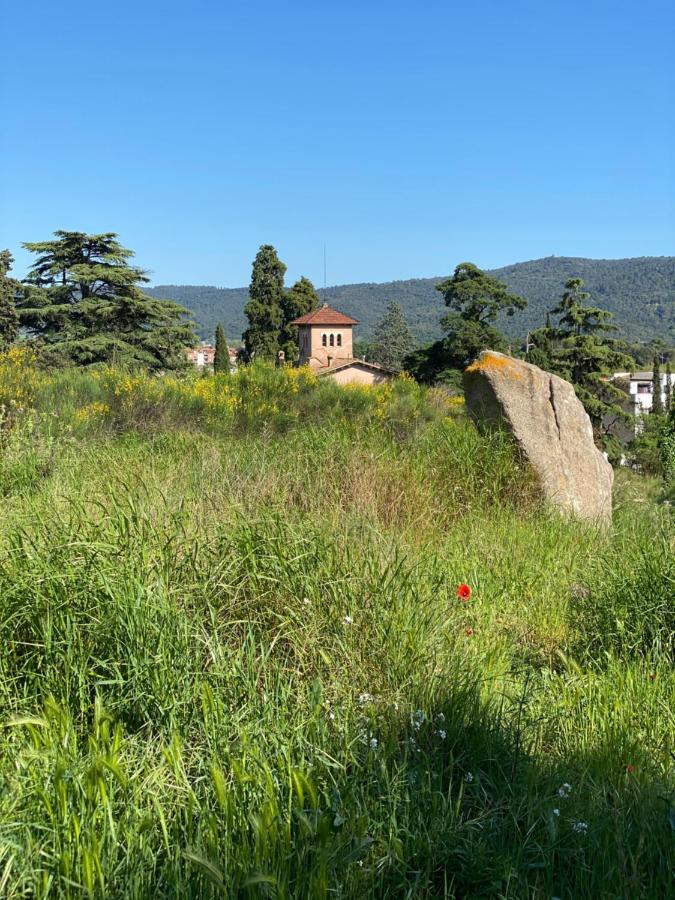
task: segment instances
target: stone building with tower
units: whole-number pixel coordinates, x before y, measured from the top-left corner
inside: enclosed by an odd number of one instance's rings
[[[299,365],[308,365],[320,375],[330,377],[339,383],[379,384],[391,379],[395,373],[378,365],[354,358],[353,343],[353,329],[359,321],[338,311],[324,302],[322,306],[294,320],[291,324],[298,326]]]

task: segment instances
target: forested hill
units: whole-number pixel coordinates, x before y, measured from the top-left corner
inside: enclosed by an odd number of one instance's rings
[[[623,335],[637,341],[659,336],[671,343],[675,341],[675,257],[649,257],[615,260],[601,260],[561,257],[548,257],[505,267],[491,271],[514,291],[526,297],[529,302],[527,311],[501,323],[504,331],[515,336],[520,336],[543,323],[546,311],[554,305],[560,296],[566,279],[575,275],[583,278],[593,302],[613,312]],[[367,283],[336,286],[318,292],[329,302],[344,312],[359,319],[358,337],[368,338],[374,324],[381,316],[388,302],[393,299],[400,303],[414,333],[420,341],[428,341],[440,336],[439,321],[445,310],[442,298],[435,288],[441,277],[379,283]],[[246,325],[243,309],[248,297],[248,288],[225,289],[207,286],[163,285],[145,290],[153,296],[176,300],[193,312],[201,336],[206,339],[213,336],[217,321],[223,321],[230,340],[238,340]]]

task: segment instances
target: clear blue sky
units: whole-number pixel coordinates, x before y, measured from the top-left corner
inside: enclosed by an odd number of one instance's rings
[[[17,258],[15,274],[22,276],[27,260],[20,241],[45,239],[55,228],[118,232],[156,283],[248,284],[252,260],[260,243],[273,243],[289,267],[288,280],[303,274],[323,284],[323,245],[327,244],[328,284],[446,274],[462,259],[488,267],[554,254],[605,257],[675,254],[675,4],[669,0],[563,2],[378,2],[144,2],[91,3],[38,0],[5,4],[0,62],[0,247],[9,246]]]

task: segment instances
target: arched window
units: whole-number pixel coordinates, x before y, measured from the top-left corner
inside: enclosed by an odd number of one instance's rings
[[[342,337],[341,333],[338,333],[337,336],[337,346],[340,347],[342,346]]]
[[[327,346],[327,335],[324,333],[322,336],[322,346],[325,347]]]
[[[330,337],[330,346],[333,347],[334,345],[334,334],[331,334]]]

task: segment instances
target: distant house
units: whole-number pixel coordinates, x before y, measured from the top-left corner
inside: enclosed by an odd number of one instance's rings
[[[205,342],[196,348],[190,348],[186,350],[186,355],[189,362],[199,368],[206,366],[212,366],[215,354],[215,347]]]
[[[648,412],[652,409],[654,395],[653,382],[653,373],[648,371],[615,373],[612,377],[612,381],[621,382],[627,385],[631,413],[637,416]],[[662,400],[665,404],[666,393],[667,375],[662,373],[660,387]]]
[[[187,360],[200,369],[206,366],[213,366],[215,354],[215,347],[207,342],[203,342],[199,347],[186,349]],[[238,352],[236,348],[228,346],[228,353],[231,371],[237,368]]]
[[[359,321],[332,308],[325,303],[321,307],[296,319],[291,324],[298,326],[299,348],[299,365],[308,365],[322,377],[329,377],[341,384],[352,383],[377,384],[390,380],[396,373],[378,365],[354,358],[353,349],[353,328]]]

